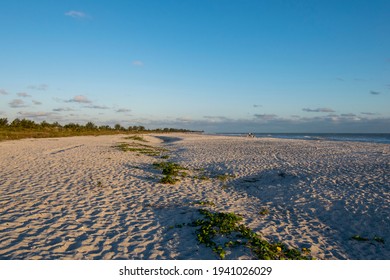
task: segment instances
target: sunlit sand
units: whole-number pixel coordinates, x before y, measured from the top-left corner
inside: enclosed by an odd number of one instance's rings
[[[188,134],[144,135],[145,142],[129,139],[124,135],[37,139],[0,142],[0,259],[219,259],[218,255],[197,241],[194,227],[187,225],[200,217],[199,208],[217,212],[233,212],[243,217],[243,222],[254,231],[270,242],[281,242],[294,248],[307,248],[311,256],[318,259],[390,259],[390,178],[390,145],[365,143],[266,139]],[[170,160],[187,169],[174,185],[160,183],[163,174],[152,163]],[[140,151],[123,151],[117,148],[119,143],[137,143],[155,147],[161,154],[145,154]],[[250,251],[239,248],[228,248],[225,259],[254,259]]]

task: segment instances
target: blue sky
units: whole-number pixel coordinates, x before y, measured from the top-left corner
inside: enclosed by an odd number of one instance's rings
[[[97,124],[143,125],[149,128],[162,127],[175,127],[204,130],[210,132],[390,132],[390,1],[366,0],[337,1],[227,0],[120,0],[58,1],[40,0],[30,1],[0,0],[0,117],[54,121],[62,123],[91,121]]]

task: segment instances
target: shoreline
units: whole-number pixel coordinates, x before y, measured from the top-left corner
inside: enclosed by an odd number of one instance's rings
[[[197,242],[193,227],[180,226],[199,218],[198,209],[206,209],[222,212],[233,212],[242,216],[246,225],[269,241],[282,242],[294,248],[309,248],[312,256],[318,259],[390,259],[389,241],[390,231],[390,193],[389,164],[390,149],[388,145],[352,142],[290,140],[264,138],[248,139],[241,137],[173,133],[144,135],[145,143],[124,138],[130,135],[88,136],[16,140],[0,142],[0,218],[0,259],[219,259],[213,251]],[[174,185],[160,184],[161,174],[152,164],[163,161],[160,156],[152,156],[136,152],[123,152],[114,147],[122,142],[139,144],[166,149],[167,159],[187,168],[189,174]],[[254,258],[248,251],[231,249],[225,259],[249,259]],[[356,235],[369,240],[357,240]],[[259,214],[265,208],[267,213]]]

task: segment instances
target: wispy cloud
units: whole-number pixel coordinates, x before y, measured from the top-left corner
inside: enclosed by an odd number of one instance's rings
[[[128,113],[132,111],[129,109],[124,108],[120,108],[118,109],[114,112],[121,113]]]
[[[53,111],[58,112],[65,112],[74,111],[74,109],[67,107],[63,107],[61,108],[57,108],[53,109]]]
[[[229,121],[229,118],[222,116],[203,116],[203,118],[207,119],[209,121],[214,123],[221,122]]]
[[[362,116],[363,115],[373,116],[378,115],[377,113],[369,112],[361,112]]]
[[[262,105],[256,104],[253,105],[254,108],[258,108],[262,107]]]
[[[255,118],[260,120],[267,121],[274,120],[278,118],[278,116],[274,114],[255,114],[254,116]]]
[[[180,117],[175,119],[177,120],[175,121],[187,123],[189,122],[192,122],[193,120],[192,118],[188,117]]]
[[[139,66],[140,67],[144,66],[144,62],[140,60],[135,60],[131,63],[135,66]]]
[[[46,84],[39,84],[37,85],[29,85],[28,88],[29,89],[42,91],[46,91],[48,89],[48,85]]]
[[[21,111],[17,113],[20,117],[25,118],[47,118],[53,116],[53,113],[49,112],[31,112]]]
[[[67,16],[78,19],[90,19],[91,17],[87,14],[81,11],[78,11],[72,10],[67,12],[66,11],[65,16]]]
[[[10,107],[15,108],[19,108],[28,107],[28,106],[23,100],[19,99],[15,99],[10,102],[9,103]]]
[[[75,96],[71,99],[64,102],[71,103],[92,103],[92,101],[91,101],[86,97],[82,95],[79,95]]]
[[[97,109],[109,109],[109,107],[105,106],[94,105],[90,105],[88,106],[84,106],[84,108]]]
[[[2,89],[0,89],[0,95],[8,95],[8,92],[6,90]]]
[[[340,114],[340,116],[345,117],[355,117],[358,115],[351,113],[347,113],[349,114]]]
[[[32,101],[34,105],[40,105],[43,103],[39,101],[34,100]]]
[[[314,109],[308,108],[303,108],[302,111],[309,112],[323,112],[327,113],[336,112],[332,109],[328,108],[318,108]]]
[[[380,95],[381,93],[382,92],[374,91],[371,90],[370,93],[372,95]]]
[[[32,96],[24,92],[19,92],[21,93],[17,93],[17,96],[25,98],[27,97],[31,97]]]

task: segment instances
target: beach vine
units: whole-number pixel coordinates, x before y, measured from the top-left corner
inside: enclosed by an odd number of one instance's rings
[[[199,227],[196,231],[197,239],[199,243],[211,248],[217,254],[220,259],[224,259],[226,256],[228,248],[242,246],[250,249],[253,254],[257,259],[270,260],[308,260],[313,258],[309,255],[310,250],[306,248],[302,248],[302,250],[291,248],[281,243],[270,243],[262,238],[247,226],[242,223],[242,217],[234,213],[211,212],[205,209],[198,210],[203,217],[203,219],[199,219],[192,223],[192,226]],[[218,242],[218,240],[224,240],[224,242]]]

